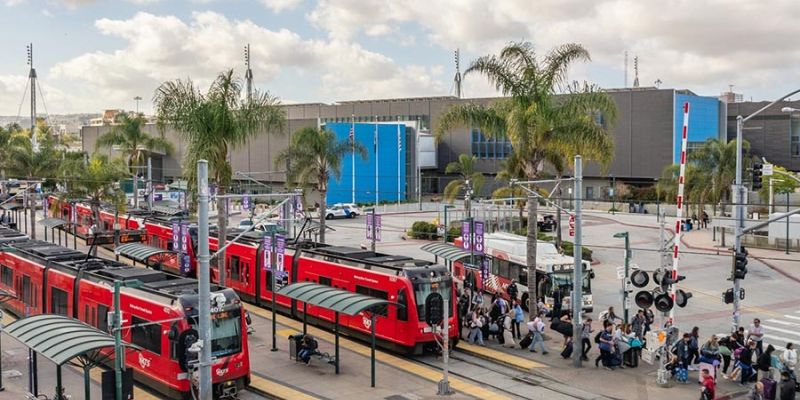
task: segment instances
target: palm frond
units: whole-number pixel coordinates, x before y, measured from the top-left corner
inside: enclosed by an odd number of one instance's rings
[[[571,64],[577,61],[591,61],[590,53],[580,44],[570,43],[557,46],[550,51],[545,59],[542,85],[550,90],[563,84],[566,80],[566,75]]]

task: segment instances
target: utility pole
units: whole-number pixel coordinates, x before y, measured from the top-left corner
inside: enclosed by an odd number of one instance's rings
[[[583,273],[582,269],[583,265],[582,260],[582,206],[581,202],[582,180],[582,159],[580,155],[576,155],[574,161],[574,168],[575,176],[574,185],[575,199],[574,220],[575,228],[574,251],[573,255],[574,259],[573,284],[572,295],[573,319],[573,338],[580,338],[582,333],[582,300],[583,296],[582,289]],[[579,369],[582,365],[582,352],[577,348],[573,347],[573,366]],[[531,219],[529,215],[529,224]],[[572,345],[575,346],[575,340]]]
[[[133,206],[134,208],[138,208],[138,180],[139,168],[138,164],[133,166],[134,171],[133,180]]]
[[[122,330],[121,303],[121,286],[136,288],[142,286],[142,281],[136,279],[126,281],[114,280],[114,321],[115,358],[114,362],[115,366],[115,390],[116,400],[123,400],[122,387],[122,372],[124,368],[124,351],[121,338]]]
[[[33,61],[33,46],[31,42],[27,47],[28,63],[30,67],[29,76],[31,91],[31,102],[30,106],[31,114],[31,137],[32,149],[34,153],[39,151],[38,139],[36,136],[36,113],[37,115],[36,106],[36,83],[37,75]]]
[[[138,117],[140,116],[139,109],[139,101],[143,100],[141,99],[143,98],[137,95],[132,99],[135,101],[136,113],[136,117]]]
[[[629,297],[627,287],[630,275],[629,273],[629,269],[631,254],[630,248],[629,231],[614,234],[614,238],[624,238],[625,244],[624,269],[624,277],[621,285],[624,315],[624,324],[628,326],[629,320]]]
[[[147,163],[147,190],[148,196],[147,201],[149,210],[153,210],[154,194],[154,188],[152,178],[152,158],[148,156]]]
[[[611,211],[612,215],[615,215],[616,209],[616,201],[615,203],[616,197],[615,189],[616,185],[616,179],[614,175],[612,175],[612,186],[610,190],[610,192],[612,200],[612,209]]]
[[[371,251],[374,252],[376,251],[376,227],[377,227],[376,208],[377,206],[371,209],[371,221],[372,221],[370,225],[371,233]]]
[[[199,319],[199,338],[201,346],[199,365],[199,400],[211,400],[212,395],[211,390],[211,334],[210,311],[210,271],[208,206],[209,200],[208,173],[208,161],[199,159],[197,167],[198,191],[199,198],[198,213],[198,240],[199,244],[198,261],[199,297],[198,301]]]
[[[438,384],[438,390],[437,395],[441,396],[453,394],[452,393],[449,382],[449,328],[450,306],[450,296],[445,296],[443,302],[443,341],[442,345],[443,355],[443,378]]]

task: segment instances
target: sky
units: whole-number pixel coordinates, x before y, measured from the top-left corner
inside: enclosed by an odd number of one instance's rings
[[[491,0],[0,0],[0,115],[29,115],[28,97],[24,97],[28,72],[26,46],[33,42],[34,62],[41,91],[38,110],[53,113],[96,113],[111,108],[135,109],[134,97],[141,96],[140,110],[151,113],[153,92],[161,82],[190,78],[204,90],[219,72],[233,68],[240,76],[244,76],[244,45],[250,44],[255,86],[288,103],[453,95],[454,49],[460,48],[463,71],[476,57],[497,52],[510,41],[530,41],[541,58],[559,43],[580,43],[592,54],[591,62],[576,64],[570,71],[570,80],[593,82],[605,88],[624,87],[624,52],[629,52],[629,84],[633,81],[633,56],[638,56],[640,84],[651,87],[659,79],[662,88],[688,89],[702,95],[716,96],[733,85],[735,91],[755,100],[774,99],[797,88],[800,78],[799,4],[791,0]],[[484,97],[498,94],[481,76],[467,75],[464,81],[464,97]]]

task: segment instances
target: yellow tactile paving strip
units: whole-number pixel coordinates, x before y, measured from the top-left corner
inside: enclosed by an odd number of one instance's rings
[[[481,358],[488,359],[505,364],[515,368],[525,370],[527,371],[536,368],[546,368],[549,366],[522,357],[516,356],[489,348],[471,344],[465,341],[460,341],[457,347],[476,356]]]

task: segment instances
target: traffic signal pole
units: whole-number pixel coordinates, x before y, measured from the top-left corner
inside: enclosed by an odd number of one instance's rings
[[[583,273],[582,252],[581,212],[582,208],[581,200],[582,188],[582,159],[580,155],[576,155],[574,159],[574,170],[575,174],[574,187],[574,194],[575,203],[574,216],[575,224],[574,253],[573,290],[572,304],[573,310],[573,338],[576,340],[581,337],[583,321],[581,316],[583,295],[582,290]],[[580,343],[581,348],[583,343],[573,341],[573,366],[579,369],[582,365],[582,352],[576,343]],[[559,225],[558,229],[562,229]]]

